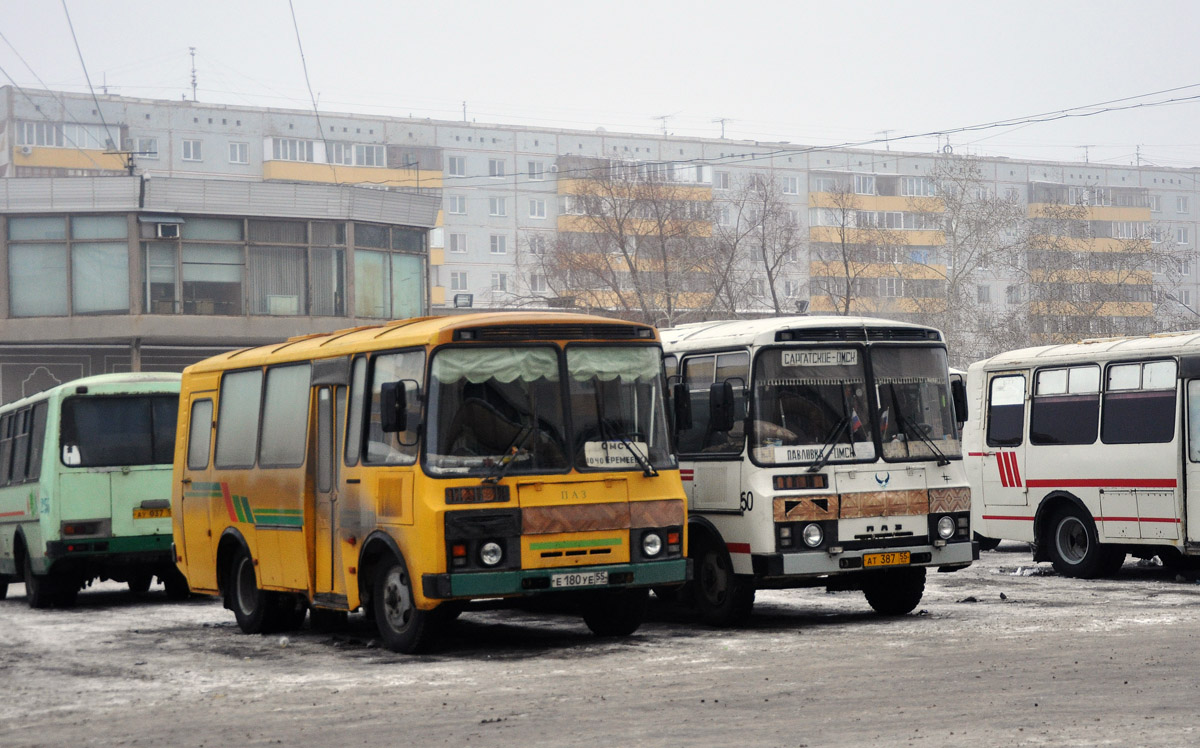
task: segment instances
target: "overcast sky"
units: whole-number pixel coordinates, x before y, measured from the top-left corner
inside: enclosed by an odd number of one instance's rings
[[[726,137],[826,145],[943,131],[1120,100],[1119,106],[1184,101],[1032,124],[1022,124],[948,135],[955,152],[1110,163],[1141,163],[1200,167],[1200,42],[1200,4],[1193,0],[945,2],[756,1],[717,2],[641,0],[488,2],[435,0],[293,0],[310,79],[321,110],[462,119],[464,100],[471,120],[642,133],[662,130],[681,135],[720,137],[723,117]],[[189,48],[194,46],[200,101],[311,109],[288,0],[112,1],[66,0],[92,84],[116,94],[174,99],[191,94]],[[88,90],[60,0],[0,0],[0,82],[84,92]],[[947,138],[921,137],[889,144],[896,149],[931,151]]]

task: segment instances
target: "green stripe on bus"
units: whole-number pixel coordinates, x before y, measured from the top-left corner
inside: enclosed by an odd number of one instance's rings
[[[251,521],[248,516],[248,509],[243,507],[242,501],[242,497],[233,496],[232,501],[236,515],[239,522],[249,522]]]
[[[256,516],[271,515],[301,515],[304,510],[296,509],[260,508],[255,514]]]
[[[588,539],[546,542],[535,542],[530,544],[530,550],[546,550],[561,549],[615,545],[622,545],[622,538],[612,538]]]
[[[221,491],[220,483],[196,482],[192,484],[193,490],[198,491],[210,492],[219,494]]]

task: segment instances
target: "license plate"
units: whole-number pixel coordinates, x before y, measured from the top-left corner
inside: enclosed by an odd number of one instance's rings
[[[171,514],[170,508],[156,508],[152,509],[133,509],[133,519],[150,519],[169,518]]]
[[[863,567],[869,567],[884,566],[907,565],[911,563],[909,551],[902,552],[866,554],[863,557]]]
[[[591,572],[555,574],[551,576],[551,588],[557,588],[582,587],[587,586],[604,585],[608,584],[608,571],[595,571]]]

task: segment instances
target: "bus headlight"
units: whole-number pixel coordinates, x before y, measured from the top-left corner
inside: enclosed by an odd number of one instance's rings
[[[950,539],[955,534],[956,528],[956,521],[950,516],[942,516],[938,521],[936,527],[938,535],[941,539],[946,540]]]
[[[662,551],[663,545],[661,536],[655,532],[647,532],[642,537],[642,549],[643,555],[649,558],[656,556]]]
[[[479,558],[482,564],[489,567],[497,566],[503,559],[503,549],[501,545],[494,541],[489,541],[482,544],[479,551]]]
[[[802,534],[802,538],[804,542],[808,547],[813,548],[820,546],[824,539],[824,533],[820,525],[816,523],[810,523],[804,527]]]

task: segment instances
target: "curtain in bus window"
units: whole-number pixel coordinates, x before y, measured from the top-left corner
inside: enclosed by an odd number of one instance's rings
[[[1023,443],[1025,379],[1023,375],[997,376],[991,380],[988,403],[987,442],[989,446],[1018,446]]]
[[[391,257],[391,278],[392,318],[397,319],[421,316],[424,307],[423,272],[423,262],[420,257],[393,253]]]
[[[126,244],[98,243],[75,243],[72,248],[73,311],[77,314],[104,312],[128,312],[130,306],[129,289],[128,248]]]
[[[569,352],[569,370],[571,378],[578,381],[587,381],[595,378],[605,382],[619,379],[624,382],[630,382],[638,380],[651,381],[657,379],[661,372],[660,360],[657,349],[646,348],[586,347],[572,346]]]
[[[1032,401],[1030,419],[1030,443],[1043,445],[1068,445],[1093,444],[1097,439],[1100,405],[1100,371],[1098,365],[1037,371],[1035,377],[1034,396]]]
[[[240,245],[218,245],[182,244],[182,272],[183,310],[185,314],[212,315],[241,315],[243,302],[244,248]]]
[[[10,310],[13,317],[48,316],[66,316],[68,311],[67,249],[65,244],[13,245],[9,245],[9,274]]]
[[[435,359],[431,374],[438,382],[450,383],[462,380],[474,383],[480,383],[493,379],[506,384],[517,380],[532,381],[543,379],[550,381],[559,381],[558,359],[554,350],[546,348],[463,348],[441,350]]]
[[[301,247],[265,247],[251,246],[249,250],[248,275],[248,285],[251,314],[279,316],[301,315],[307,312],[306,250]]]

